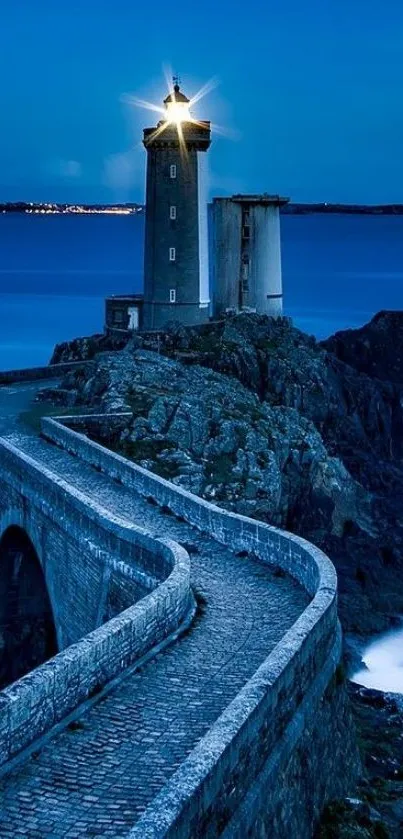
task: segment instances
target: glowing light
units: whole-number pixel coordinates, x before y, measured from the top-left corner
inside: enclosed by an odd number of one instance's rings
[[[184,132],[184,124],[190,124],[203,130],[206,126],[206,122],[195,119],[190,112],[194,105],[214,89],[218,84],[218,80],[212,77],[189,101],[182,93],[179,88],[179,81],[177,77],[172,75],[171,69],[165,66],[164,71],[168,89],[168,95],[164,102],[164,107],[131,95],[125,95],[120,99],[125,103],[149,110],[162,115],[155,129],[148,137],[148,142],[153,142],[171,126],[176,127],[181,153],[186,159],[188,154]],[[239,135],[211,122],[211,127],[215,133],[234,139],[239,139]]]
[[[167,103],[166,110],[166,121],[179,125],[183,122],[187,122],[192,121],[190,113],[190,103],[178,102],[174,100],[174,101]]]
[[[190,103],[190,108],[201,99],[217,87],[219,83],[217,77],[213,77],[191,98]]]
[[[121,101],[127,104],[153,111],[162,115],[162,123],[159,124],[156,130],[159,135],[169,124],[173,124],[179,127],[183,122],[189,122],[193,124],[202,126],[203,124],[191,116],[190,111],[193,105],[201,99],[215,87],[218,83],[216,79],[212,79],[206,84],[192,97],[190,101],[182,101],[182,95],[179,91],[179,85],[175,85],[172,90],[172,75],[166,67],[165,72],[169,94],[170,101],[166,101],[164,108],[154,103],[126,94],[121,97]]]
[[[132,105],[145,109],[153,111],[160,114],[165,114],[165,111],[163,107],[139,98],[133,96],[129,94],[124,94],[120,97],[120,101],[125,104]]]

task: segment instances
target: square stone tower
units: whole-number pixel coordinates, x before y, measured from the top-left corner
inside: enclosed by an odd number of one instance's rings
[[[142,329],[157,329],[173,319],[186,324],[197,324],[207,319],[209,311],[208,276],[207,201],[200,182],[200,153],[207,151],[210,145],[210,122],[193,120],[189,111],[190,101],[181,91],[178,82],[164,101],[166,116],[156,127],[144,129],[143,142],[147,152],[146,208],[144,282],[144,300],[142,318]]]
[[[215,198],[210,208],[211,240],[212,257],[211,262],[211,279],[213,303],[213,317],[218,319],[228,312],[255,312],[275,317],[281,316],[283,302],[281,260],[280,217],[280,208],[288,203],[288,198],[266,194],[259,195],[234,195],[228,198]]]

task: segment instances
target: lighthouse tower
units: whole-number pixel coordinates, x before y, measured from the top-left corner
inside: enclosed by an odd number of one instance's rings
[[[175,77],[172,91],[164,101],[165,111],[164,118],[156,127],[144,129],[143,142],[147,153],[146,210],[144,278],[144,298],[142,322],[142,329],[158,329],[172,319],[187,324],[196,324],[207,320],[209,308],[208,278],[207,203],[201,171],[201,152],[206,152],[210,145],[210,121],[195,121],[190,114],[190,101],[182,92]]]

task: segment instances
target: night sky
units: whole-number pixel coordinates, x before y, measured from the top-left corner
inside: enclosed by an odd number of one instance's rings
[[[218,77],[219,85],[194,110],[194,114],[224,126],[230,137],[215,134],[209,157],[211,191],[217,195],[233,192],[279,192],[300,201],[403,202],[403,2],[397,0],[204,0],[199,4],[188,0],[140,2],[133,0],[0,0],[0,200],[143,201],[145,153],[140,143],[142,126],[155,124],[159,116],[130,107],[121,100],[127,93],[159,103],[166,94],[164,65],[180,74],[184,91],[190,96],[212,77]]]

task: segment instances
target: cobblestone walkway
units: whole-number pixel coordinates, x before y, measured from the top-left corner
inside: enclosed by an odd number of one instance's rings
[[[187,547],[192,560],[192,583],[202,605],[190,631],[136,673],[124,678],[115,689],[86,712],[77,723],[55,736],[40,751],[0,780],[0,837],[76,837],[117,837],[125,835],[149,803],[296,619],[307,604],[307,595],[288,578],[275,576],[263,563],[236,556],[217,542],[147,502],[144,498],[116,483],[61,450],[34,437],[18,437],[18,446],[76,487],[96,497],[99,503],[156,532],[171,537]]]

